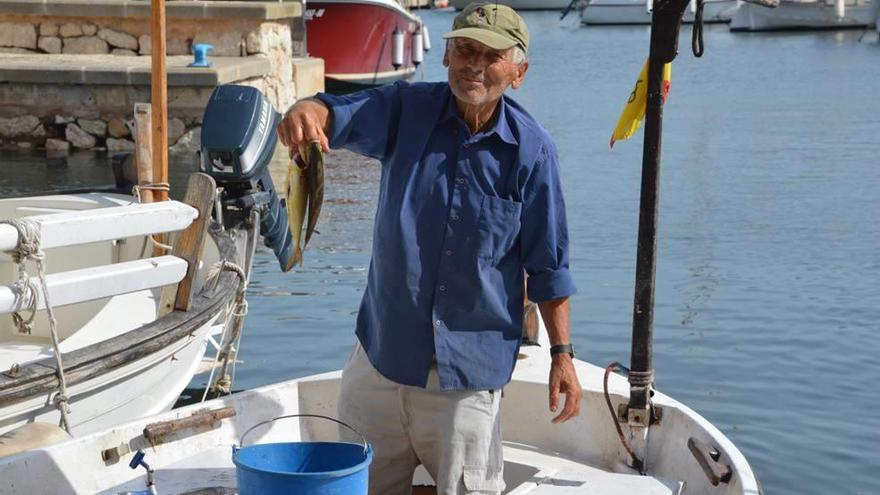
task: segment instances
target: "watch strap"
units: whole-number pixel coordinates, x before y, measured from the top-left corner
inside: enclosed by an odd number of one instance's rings
[[[561,344],[559,345],[555,345],[550,347],[550,352],[551,356],[553,355],[567,353],[573,358],[575,356],[574,349],[572,344]]]

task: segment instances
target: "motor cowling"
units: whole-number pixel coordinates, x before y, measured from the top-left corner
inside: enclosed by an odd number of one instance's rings
[[[200,161],[202,170],[212,176],[222,190],[223,222],[226,228],[249,221],[251,211],[256,207],[260,212],[260,232],[266,245],[272,249],[282,268],[288,266],[293,254],[292,237],[289,231],[285,202],[278,195],[270,174],[269,166],[277,143],[276,126],[282,117],[260,91],[252,87],[235,85],[221,85],[214,89],[204,113],[201,137]]]

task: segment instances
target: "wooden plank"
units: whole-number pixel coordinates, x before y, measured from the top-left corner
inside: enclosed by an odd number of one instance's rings
[[[174,310],[188,311],[191,304],[194,277],[203,253],[211,213],[214,203],[216,184],[213,178],[203,173],[194,173],[190,177],[184,202],[199,210],[199,216],[176,240],[172,254],[187,261],[188,265],[187,275],[178,285],[175,292],[169,287],[163,288],[159,312],[160,316]]]
[[[118,295],[175,283],[183,279],[187,272],[187,264],[183,259],[171,256],[137,260],[46,275],[46,279],[52,305],[56,307]],[[0,315],[23,310],[21,302],[17,297],[11,286],[3,285],[0,289]],[[46,308],[41,293],[38,302],[38,309]]]
[[[41,248],[44,249],[117,239],[153,233],[174,231],[186,228],[198,217],[198,210],[178,201],[168,201],[163,203],[139,204],[82,210],[27,217],[40,223],[41,227]],[[0,252],[15,249],[18,243],[18,233],[14,227],[5,224],[0,226]]]
[[[146,103],[136,103],[134,106],[134,111],[136,138],[136,153],[138,185],[143,186],[153,182],[152,141],[152,119],[151,106]],[[140,190],[141,202],[145,203],[149,203],[153,202],[153,191],[148,189]]]
[[[218,409],[198,411],[187,417],[155,423],[148,424],[143,430],[143,436],[150,441],[153,446],[166,442],[168,436],[174,433],[188,430],[197,429],[204,431],[205,428],[214,428],[216,424],[224,419],[235,416],[236,412],[233,407],[226,407]]]

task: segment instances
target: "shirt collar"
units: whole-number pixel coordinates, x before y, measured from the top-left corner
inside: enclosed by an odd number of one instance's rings
[[[508,104],[503,94],[499,103],[500,107],[497,118],[493,126],[484,132],[485,135],[496,134],[504,141],[515,146],[519,144],[509,125],[507,117],[507,110]],[[440,119],[440,122],[446,122],[447,120],[454,119],[462,120],[456,106],[454,96],[447,86],[447,103],[446,108]]]

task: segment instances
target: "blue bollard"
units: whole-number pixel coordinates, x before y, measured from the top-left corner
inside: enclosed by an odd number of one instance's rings
[[[207,61],[207,53],[209,50],[213,50],[214,46],[210,44],[199,43],[194,45],[193,46],[194,61],[187,66],[190,67],[209,67],[213,66],[213,63]]]

